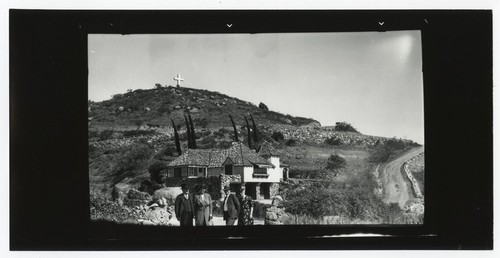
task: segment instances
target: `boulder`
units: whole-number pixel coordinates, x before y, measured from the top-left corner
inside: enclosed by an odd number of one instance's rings
[[[175,204],[175,200],[178,195],[182,193],[182,190],[178,187],[166,187],[156,190],[153,194],[153,202],[158,203],[161,207],[161,202],[166,202],[168,206],[169,205],[173,205]],[[163,200],[160,199],[165,199]]]
[[[294,222],[294,221],[293,217],[286,213],[282,215],[281,215],[279,219],[279,221],[283,224],[293,224]]]
[[[123,205],[124,198],[126,197],[128,193],[132,188],[132,186],[124,183],[117,183],[113,188],[112,193],[112,197],[113,201],[117,201],[120,206]]]
[[[142,192],[134,188],[133,188],[128,191],[128,192],[125,199],[124,197],[124,204],[128,205],[129,206],[139,206],[147,204],[150,200],[150,196],[148,193]]]
[[[155,225],[167,225],[171,217],[171,215],[166,208],[156,207],[152,207],[152,208],[146,211],[145,214],[145,218],[149,221],[150,221]]]
[[[278,217],[276,213],[272,212],[266,212],[266,221],[269,220],[270,220],[274,221],[278,219]]]
[[[283,198],[280,196],[276,196],[272,198],[272,206],[282,207],[283,205]]]

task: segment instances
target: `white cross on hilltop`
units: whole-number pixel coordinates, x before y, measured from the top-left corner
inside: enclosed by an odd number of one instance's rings
[[[181,78],[179,74],[177,74],[177,77],[173,78],[176,82],[177,80],[177,85],[175,86],[180,87],[180,82],[184,80],[185,79]]]

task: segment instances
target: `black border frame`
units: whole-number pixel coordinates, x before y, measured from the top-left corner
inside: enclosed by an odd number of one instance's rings
[[[400,249],[493,249],[493,206],[492,59],[492,10],[443,11],[330,11],[270,11],[126,11],[10,10],[10,250],[260,250]],[[385,31],[392,30],[422,30],[424,89],[426,168],[426,205],[424,226],[267,226],[248,229],[219,227],[186,232],[176,228],[162,228],[90,222],[88,206],[87,95],[87,33],[147,34],[154,33],[258,33],[281,32]],[[385,237],[324,237],[334,235],[364,232],[389,235]]]

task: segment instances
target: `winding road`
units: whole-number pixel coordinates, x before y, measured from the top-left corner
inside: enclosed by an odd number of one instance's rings
[[[411,185],[405,180],[404,176],[401,172],[401,168],[405,161],[407,161],[418,154],[424,151],[424,146],[419,146],[421,147],[416,147],[409,150],[390,161],[382,164],[378,169],[379,174],[379,178],[381,181],[384,189],[383,194],[383,201],[387,203],[398,203],[401,208],[405,206],[408,200],[412,199]]]

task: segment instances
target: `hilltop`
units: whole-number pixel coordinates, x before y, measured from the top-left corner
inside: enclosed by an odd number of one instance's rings
[[[254,104],[216,92],[191,88],[169,86],[146,90],[140,89],[121,94],[112,95],[112,99],[99,102],[88,101],[89,119],[94,127],[105,127],[114,126],[115,128],[124,127],[132,128],[147,124],[151,127],[171,127],[171,118],[177,123],[182,123],[185,113],[190,113],[196,126],[206,128],[218,128],[232,126],[228,114],[231,114],[238,124],[244,124],[244,116],[251,114],[261,125],[272,124],[294,125],[299,126],[308,125],[321,126],[319,122],[313,119],[293,116],[271,111],[263,103],[259,107]]]

